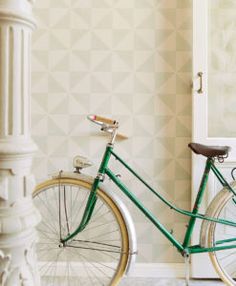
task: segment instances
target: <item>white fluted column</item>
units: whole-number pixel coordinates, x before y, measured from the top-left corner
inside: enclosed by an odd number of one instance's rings
[[[36,265],[34,247],[35,247],[36,235],[35,227],[39,221],[40,217],[33,205],[31,196],[34,185],[34,178],[31,174],[31,166],[33,154],[37,149],[30,136],[30,55],[31,33],[35,26],[32,14],[32,5],[33,0],[0,0],[0,286],[28,286],[39,285],[39,277]]]

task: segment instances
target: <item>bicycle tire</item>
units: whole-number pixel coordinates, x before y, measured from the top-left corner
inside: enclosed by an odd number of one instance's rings
[[[229,286],[236,286],[236,249],[232,248],[213,252],[209,252],[210,259],[216,271],[225,284]],[[236,199],[234,195],[228,191],[223,190],[222,197],[220,193],[218,197],[222,199],[217,202],[216,200],[217,207],[214,211],[214,217],[217,218],[224,219],[236,222],[236,204],[234,200]],[[235,227],[223,225],[218,223],[211,222],[209,223],[208,238],[208,247],[213,247],[217,245],[217,241],[221,241],[225,239],[235,239],[236,235],[236,231]],[[235,245],[235,241],[229,242],[228,241],[228,245],[233,244]],[[218,246],[220,245],[218,242]]]
[[[91,183],[85,181],[72,178],[63,178],[59,179],[51,179],[37,186],[33,194],[34,202],[40,211],[43,219],[37,228],[39,235],[39,241],[37,244],[36,251],[38,256],[40,273],[42,277],[42,285],[56,285],[71,286],[84,285],[88,286],[93,285],[118,285],[125,272],[129,258],[129,242],[127,229],[124,218],[115,202],[102,189],[98,189],[97,194],[97,201],[94,213],[88,226],[74,238],[64,246],[60,245],[59,208],[59,188],[63,190],[64,201],[66,206],[66,211],[63,213],[61,205],[61,230],[62,234],[68,233],[68,223],[71,231],[78,226],[89,194],[91,189]],[[67,222],[65,213],[67,213]],[[75,210],[76,213],[71,213]]]

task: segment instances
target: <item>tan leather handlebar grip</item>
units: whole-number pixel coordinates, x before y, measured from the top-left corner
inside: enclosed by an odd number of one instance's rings
[[[111,119],[106,118],[101,116],[95,115],[94,114],[92,119],[95,121],[101,122],[106,124],[113,125],[114,125],[116,121]]]

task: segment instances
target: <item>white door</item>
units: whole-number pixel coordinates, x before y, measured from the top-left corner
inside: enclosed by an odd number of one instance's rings
[[[218,164],[226,178],[230,179],[230,172],[233,166],[236,166],[236,0],[193,0],[193,137],[192,141],[208,145],[227,145],[232,147],[229,157],[224,164]],[[192,277],[214,277],[215,275],[213,268],[209,268],[210,262],[207,254],[192,256]],[[204,157],[193,155],[192,164],[193,185],[192,198],[193,202],[199,187],[201,176],[204,166]],[[208,186],[208,191],[204,200],[204,209],[214,196],[222,188],[211,176]],[[199,236],[196,231],[192,243],[199,244]],[[200,228],[200,221],[196,227]]]

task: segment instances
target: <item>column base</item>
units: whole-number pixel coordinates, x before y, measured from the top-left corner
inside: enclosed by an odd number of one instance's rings
[[[15,215],[9,216],[9,208],[0,208],[0,223],[1,227],[0,244],[0,286],[40,286],[40,279],[37,267],[35,251],[36,238],[37,238],[35,227],[40,222],[40,215],[32,203],[31,198],[27,204],[26,200],[20,205],[11,208],[11,213]]]

